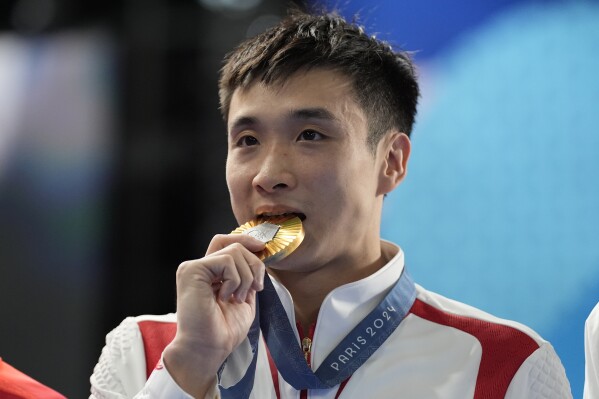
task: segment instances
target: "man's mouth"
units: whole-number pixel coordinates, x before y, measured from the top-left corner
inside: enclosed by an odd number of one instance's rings
[[[298,212],[285,212],[281,213],[273,212],[264,212],[256,216],[259,218],[264,219],[265,219],[294,217],[298,217],[302,222],[306,219],[306,215],[304,213]]]

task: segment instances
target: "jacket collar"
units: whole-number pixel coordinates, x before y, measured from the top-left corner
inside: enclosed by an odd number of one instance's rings
[[[312,342],[311,355],[312,368],[315,370],[340,341],[369,313],[373,310],[389,291],[400,277],[404,267],[404,258],[403,251],[396,245],[387,241],[381,241],[381,247],[384,254],[391,258],[389,262],[376,272],[365,278],[336,288],[325,297],[320,309]],[[295,325],[295,318],[293,300],[285,287],[273,279],[273,283],[292,325]],[[299,334],[296,330],[296,336],[299,345]]]

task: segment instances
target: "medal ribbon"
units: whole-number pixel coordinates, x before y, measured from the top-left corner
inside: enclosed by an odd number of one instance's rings
[[[385,341],[394,331],[408,313],[417,295],[414,283],[404,267],[401,277],[381,302],[349,333],[325,359],[316,371],[312,371],[306,362],[303,352],[297,342],[294,330],[269,276],[265,274],[263,291],[258,293],[255,318],[248,333],[253,357],[247,372],[239,382],[230,388],[220,387],[222,399],[247,399],[253,387],[258,349],[259,331],[261,330],[273,359],[282,377],[297,390],[308,389],[327,389],[336,386],[353,374]]]

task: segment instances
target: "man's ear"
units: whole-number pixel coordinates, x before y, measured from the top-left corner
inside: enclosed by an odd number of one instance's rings
[[[411,143],[409,137],[404,133],[393,131],[385,136],[382,140],[378,149],[381,153],[379,155],[382,161],[381,166],[379,177],[378,195],[383,195],[389,193],[399,185],[406,175],[408,161],[411,149]]]

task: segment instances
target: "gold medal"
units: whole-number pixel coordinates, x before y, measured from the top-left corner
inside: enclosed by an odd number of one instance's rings
[[[293,252],[301,243],[304,237],[304,232],[301,220],[299,217],[292,215],[281,215],[283,216],[262,217],[250,221],[238,227],[230,234],[246,234],[258,239],[266,244],[265,249],[255,254],[266,264],[271,264],[284,258]]]

